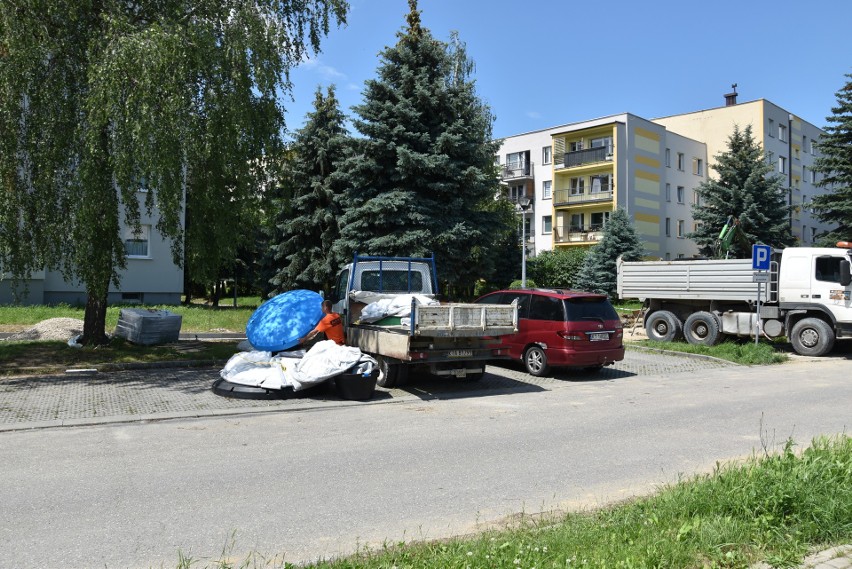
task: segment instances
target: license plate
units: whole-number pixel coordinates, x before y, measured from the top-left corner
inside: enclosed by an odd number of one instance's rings
[[[447,353],[447,357],[452,358],[473,357],[473,350],[454,350]]]
[[[605,332],[595,332],[589,334],[589,341],[605,341],[609,340],[609,333]]]

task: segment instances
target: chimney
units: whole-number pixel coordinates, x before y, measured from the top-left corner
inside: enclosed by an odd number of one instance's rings
[[[725,98],[726,106],[732,106],[737,104],[737,94],[736,89],[737,85],[735,82],[732,86],[732,92],[724,95]]]

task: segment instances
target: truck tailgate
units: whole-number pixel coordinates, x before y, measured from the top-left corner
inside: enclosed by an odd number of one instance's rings
[[[414,317],[414,335],[436,336],[496,336],[510,334],[516,332],[518,323],[517,309],[515,305],[470,304],[454,303],[446,305],[418,305],[415,310]]]

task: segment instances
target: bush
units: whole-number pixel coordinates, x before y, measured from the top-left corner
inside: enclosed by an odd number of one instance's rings
[[[522,281],[519,279],[511,282],[508,288],[511,289],[522,289]],[[537,288],[537,284],[532,280],[528,278],[526,284],[528,288]]]
[[[584,247],[574,247],[542,252],[528,263],[528,269],[533,279],[544,286],[555,288],[575,288],[575,277],[582,266],[589,249]]]

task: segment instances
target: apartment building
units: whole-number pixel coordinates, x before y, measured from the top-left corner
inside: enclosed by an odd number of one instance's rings
[[[830,226],[819,221],[813,214],[808,205],[815,195],[823,195],[828,190],[815,186],[819,176],[812,168],[818,153],[815,143],[823,133],[821,129],[775,104],[763,99],[737,104],[737,92],[726,94],[726,106],[654,119],[653,122],[678,133],[704,142],[707,146],[708,159],[711,166],[715,163],[715,156],[726,151],[728,139],[736,124],[741,129],[751,125],[754,138],[763,148],[766,159],[784,179],[784,183],[788,190],[788,204],[795,206],[790,220],[792,232],[802,245],[812,245],[820,233],[830,230]]]
[[[738,104],[736,92],[725,95],[726,106],[654,119],[646,119],[627,113],[506,137],[496,158],[507,198],[517,203],[522,196],[532,200],[527,233],[536,253],[562,247],[590,246],[599,240],[611,212],[620,207],[627,211],[649,257],[672,259],[690,257],[698,253],[697,246],[684,236],[696,229],[691,206],[699,200],[695,189],[713,173],[714,156],[727,151],[727,143],[734,127],[751,125],[755,139],[762,145],[767,159],[785,179],[789,203],[795,206],[790,220],[793,233],[803,245],[812,244],[817,236],[831,227],[819,222],[808,207],[809,201],[827,190],[815,187],[818,177],[812,166],[818,154],[815,144],[823,130],[764,99]]]
[[[144,205],[145,189],[136,194],[140,201],[141,219],[141,233],[135,235],[129,227],[123,227],[123,239],[127,255],[127,268],[121,272],[121,288],[109,286],[108,303],[179,304],[183,293],[183,269],[173,262],[169,241],[163,238],[156,228],[156,218],[146,214]],[[26,305],[66,303],[73,305],[85,305],[86,293],[82,283],[65,280],[59,271],[43,270],[32,274],[26,284],[26,290],[19,287],[19,293],[26,293],[17,300]],[[13,302],[12,284],[7,279],[0,279],[0,304],[9,304]]]
[[[498,158],[501,168],[501,179],[509,199],[516,202],[524,196],[533,200],[529,231],[537,252],[557,248],[593,245],[600,239],[611,212],[620,207],[628,212],[649,256],[669,259],[693,256],[698,248],[684,236],[694,228],[691,210],[696,188],[706,177],[707,150],[703,143],[668,131],[665,127],[628,113],[523,134],[505,139]]]

